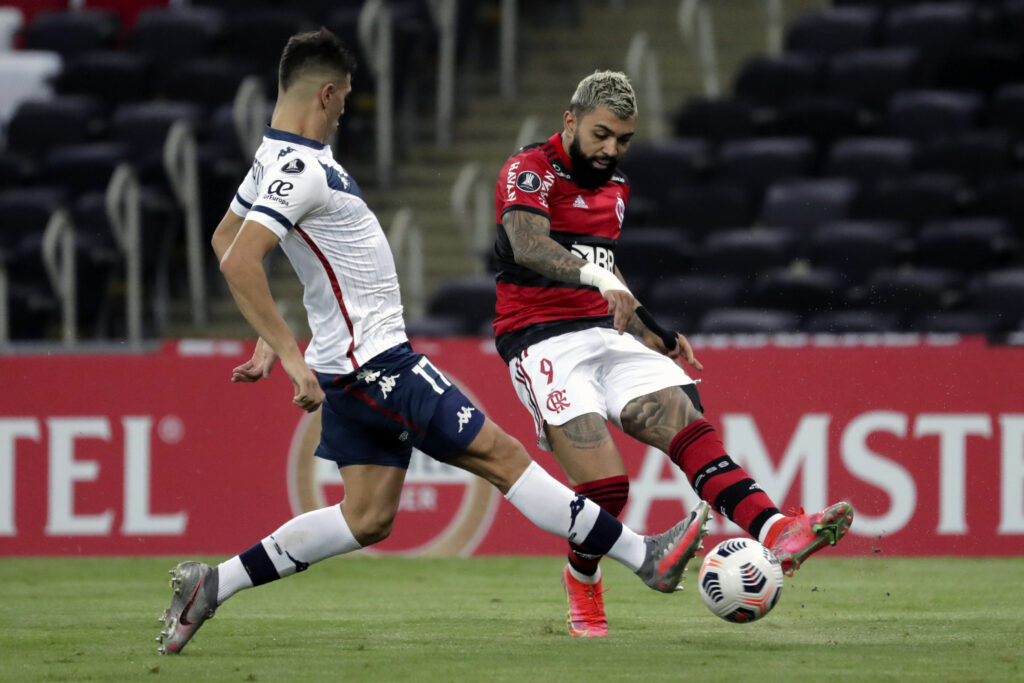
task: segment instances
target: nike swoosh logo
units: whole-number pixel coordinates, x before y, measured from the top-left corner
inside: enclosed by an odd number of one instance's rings
[[[181,625],[188,626],[194,625],[194,622],[188,620],[188,614],[195,601],[199,591],[203,584],[205,577],[202,577],[190,599],[179,617],[179,622]]]

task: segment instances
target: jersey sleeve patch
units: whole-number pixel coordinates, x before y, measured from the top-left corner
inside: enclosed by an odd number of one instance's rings
[[[499,179],[497,197],[499,201],[499,214],[509,207],[515,205],[521,205],[547,212],[549,208],[549,196],[554,186],[556,177],[549,163],[541,156],[527,152],[513,159],[506,167],[504,177]]]

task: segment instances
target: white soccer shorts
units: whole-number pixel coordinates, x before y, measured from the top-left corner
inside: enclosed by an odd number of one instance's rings
[[[683,369],[668,357],[650,349],[630,334],[619,335],[613,328],[591,328],[552,337],[534,344],[521,353],[509,365],[510,374],[517,396],[533,417],[538,436],[538,447],[547,451],[552,450],[543,430],[544,423],[558,426],[587,413],[598,413],[621,428],[621,413],[626,404],[633,399],[668,387],[694,383]]]

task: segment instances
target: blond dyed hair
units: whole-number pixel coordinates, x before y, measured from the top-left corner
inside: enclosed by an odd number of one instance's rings
[[[635,93],[628,77],[623,72],[605,71],[598,70],[585,78],[579,83],[570,101],[569,108],[575,116],[583,116],[600,107],[604,107],[623,120],[636,117],[638,112]]]

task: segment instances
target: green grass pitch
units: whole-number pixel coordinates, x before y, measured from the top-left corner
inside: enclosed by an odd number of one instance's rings
[[[751,625],[732,625],[709,614],[693,585],[673,596],[654,593],[616,563],[605,561],[606,604],[612,633],[607,639],[572,639],[565,630],[559,558],[398,559],[354,556],[326,561],[303,574],[236,595],[207,623],[180,657],[160,657],[156,652],[157,619],[170,601],[167,571],[179,558],[113,559],[0,559],[0,680],[133,681],[223,680],[228,681],[652,681],[1024,681],[1024,558],[986,559],[814,558],[786,584],[779,605],[766,618]],[[698,565],[694,560],[687,576],[692,581]]]

